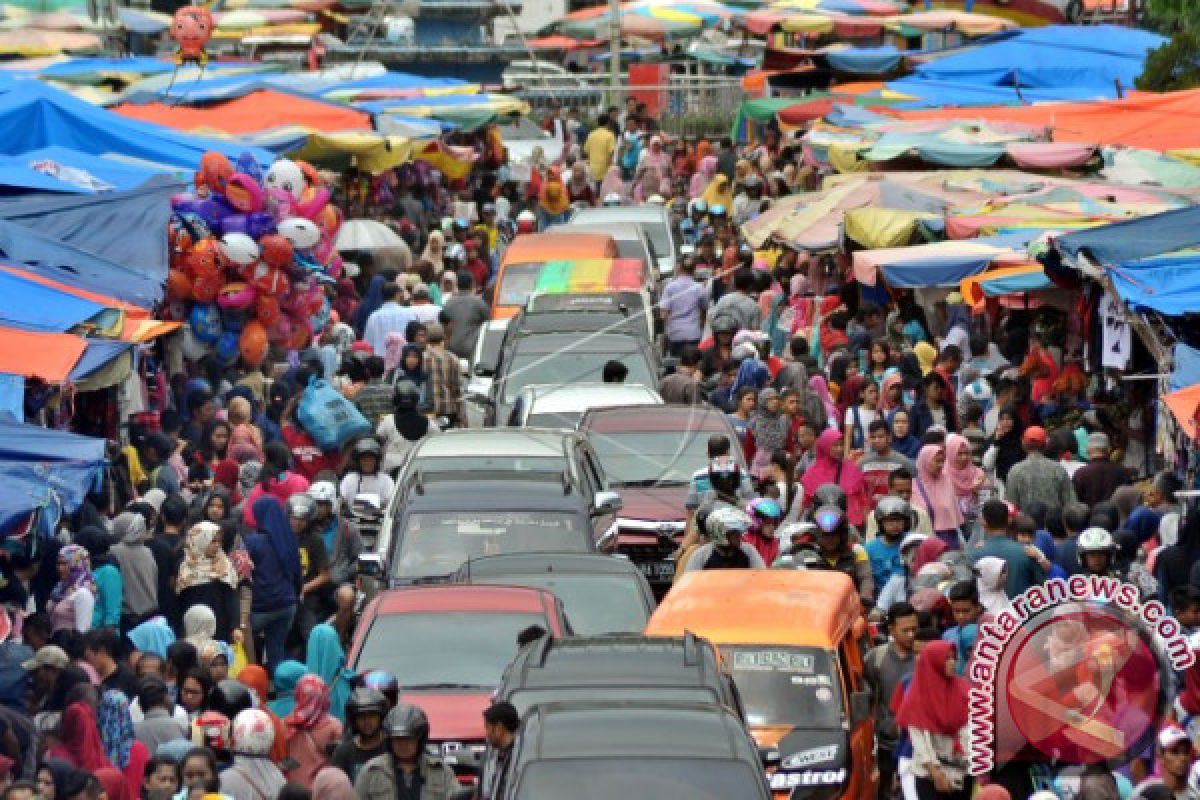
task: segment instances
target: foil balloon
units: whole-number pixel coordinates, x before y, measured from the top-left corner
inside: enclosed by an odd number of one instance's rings
[[[240,347],[239,334],[232,331],[225,331],[219,336],[214,350],[217,359],[223,366],[230,366],[235,363],[240,355]]]
[[[289,195],[296,201],[301,200],[306,184],[303,172],[297,163],[284,157],[273,162],[264,179],[264,187],[269,190],[281,190]]]
[[[267,354],[269,346],[269,338],[267,330],[263,323],[257,320],[252,320],[246,324],[239,337],[239,350],[241,359],[246,366],[257,367],[263,362]]]
[[[289,240],[280,234],[269,234],[258,240],[262,259],[267,265],[277,269],[284,269],[292,263],[294,254],[293,247]]]
[[[221,239],[218,248],[225,260],[237,269],[246,267],[258,260],[260,252],[257,242],[250,236],[244,233],[226,233]]]
[[[179,47],[175,57],[176,64],[195,63],[202,67],[206,65],[208,56],[204,48],[213,35],[214,27],[212,15],[207,8],[196,6],[185,6],[175,11],[170,28],[170,35]]]
[[[290,217],[281,221],[278,226],[278,233],[289,241],[295,250],[308,250],[314,247],[320,242],[321,234],[320,230],[314,222],[302,217]]]
[[[166,288],[167,297],[171,300],[185,300],[191,297],[192,289],[192,280],[185,271],[179,269],[171,268],[168,273]]]
[[[222,279],[219,271],[195,276],[192,282],[192,297],[199,303],[210,303],[215,300],[222,286]]]
[[[199,170],[195,173],[194,182],[197,194],[202,197],[206,197],[212,194],[221,195],[225,193],[227,181],[235,172],[233,165],[225,155],[214,151],[209,151],[202,155]]]
[[[273,295],[260,293],[255,301],[255,314],[258,321],[260,322],[268,329],[272,328],[279,320],[282,314],[278,300]]]
[[[251,177],[243,173],[235,173],[227,181],[225,196],[227,203],[235,210],[244,213],[248,213],[260,211],[265,207],[265,195],[261,186]]]
[[[216,306],[208,303],[199,303],[193,307],[188,319],[189,325],[197,340],[204,344],[211,344],[216,341],[222,332],[220,312]]]
[[[221,308],[239,310],[247,308],[254,303],[257,295],[255,288],[246,283],[240,282],[228,283],[220,289],[217,296],[217,303]]]
[[[182,351],[185,358],[190,361],[198,361],[204,357],[207,352],[207,345],[197,337],[194,330],[189,326],[184,326],[183,330],[182,345]]]

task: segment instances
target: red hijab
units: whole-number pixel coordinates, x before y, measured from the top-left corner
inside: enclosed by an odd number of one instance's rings
[[[109,800],[135,800],[134,795],[130,792],[128,783],[122,773],[114,768],[109,767],[100,769],[95,772],[96,777],[104,789]]]
[[[968,723],[968,687],[964,678],[946,676],[946,662],[956,660],[954,643],[940,640],[926,643],[918,658],[913,678],[897,710],[896,723],[898,727],[913,728],[937,734],[955,736]]]
[[[940,556],[950,548],[947,544],[935,535],[927,538],[919,544],[913,559],[911,571],[914,576],[926,565],[937,561]]]
[[[60,758],[67,761],[77,768],[94,773],[104,768],[113,768],[106,755],[93,710],[86,703],[76,702],[67,707],[62,716],[60,727],[60,743],[51,748],[47,753],[47,757]]]

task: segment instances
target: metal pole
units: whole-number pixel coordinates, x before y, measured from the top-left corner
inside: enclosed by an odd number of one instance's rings
[[[608,0],[608,4],[611,18],[610,23],[610,105],[620,105],[621,69],[621,14],[619,0]]]

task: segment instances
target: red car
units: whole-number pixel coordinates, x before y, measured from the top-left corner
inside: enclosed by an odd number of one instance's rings
[[[483,712],[517,648],[516,635],[532,625],[539,625],[556,638],[571,634],[560,601],[549,591],[525,587],[484,585],[438,585],[395,589],[380,593],[364,610],[348,659],[349,667],[360,674],[379,668],[394,673],[401,687],[401,701],[416,705],[426,713],[431,725],[431,741],[440,746],[444,755],[453,765],[459,752],[467,750],[482,756],[484,745]]]
[[[623,505],[615,524],[615,535],[601,542],[602,549],[615,550],[628,556],[643,572],[660,597],[674,577],[674,562],[669,559],[684,531],[687,517],[685,503],[694,473],[708,467],[707,445],[712,434],[723,434],[730,438],[734,458],[746,470],[746,464],[735,432],[724,413],[709,406],[651,405],[591,409],[583,415],[578,429],[586,434],[601,463],[608,487],[620,493]]]

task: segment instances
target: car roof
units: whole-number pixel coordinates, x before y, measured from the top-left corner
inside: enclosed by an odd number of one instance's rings
[[[521,392],[533,395],[533,403],[529,410],[530,414],[569,412],[595,407],[658,404],[662,402],[661,396],[654,390],[641,384],[611,384],[592,382],[584,382],[567,385],[539,384],[524,387]]]
[[[580,224],[586,224],[589,219],[619,221],[627,220],[639,222],[665,222],[667,212],[664,206],[650,205],[641,205],[639,206],[623,206],[613,207],[609,206],[581,209],[571,218],[580,220]]]
[[[579,428],[602,433],[629,432],[698,431],[717,433],[727,433],[730,427],[724,413],[710,407],[678,404],[639,405],[590,409],[585,414]]]
[[[720,675],[716,653],[711,644],[694,636],[666,637],[660,638],[634,634],[607,634],[594,636],[539,640],[517,654],[509,669],[504,688],[513,691],[595,686],[597,689],[623,686],[634,687],[712,688],[720,693]]]
[[[474,428],[447,431],[439,435],[425,438],[413,456],[414,462],[421,458],[467,458],[476,457],[483,453],[491,456],[564,457],[566,440],[573,437],[571,432],[561,430],[533,428]]]
[[[626,559],[598,553],[583,554],[548,552],[516,553],[485,556],[468,561],[460,570],[460,575],[465,580],[552,572],[558,574],[610,574],[619,575],[636,574],[640,571],[633,563]]]
[[[504,264],[540,261],[557,260],[574,258],[593,253],[597,256],[605,255],[612,237],[602,233],[571,233],[561,231],[531,234],[516,237],[505,252]]]
[[[652,616],[646,628],[647,634],[678,635],[685,628],[718,644],[772,644],[834,648],[861,617],[859,600],[850,577],[837,571],[766,570],[704,570],[686,573],[667,595]]]
[[[537,706],[529,711],[524,727],[528,758],[533,759],[577,759],[630,757],[740,759],[752,748],[739,720],[730,712],[714,704],[657,705],[644,703],[624,704],[618,701],[599,704],[554,703]]]
[[[606,233],[619,241],[642,241],[645,235],[638,221],[632,220],[628,221],[612,220],[613,221],[577,222],[570,222],[553,225],[547,232],[591,232]]]
[[[389,589],[380,593],[373,602],[377,615],[440,612],[480,612],[545,614],[557,602],[551,592],[529,587],[480,584],[445,584]]]
[[[527,473],[512,473],[513,479],[506,479],[501,473],[491,472],[483,479],[473,479],[471,472],[436,472],[422,475],[420,490],[408,494],[405,511],[419,513],[443,512],[522,511],[576,511],[583,507],[583,500],[575,493],[565,493],[562,479],[551,475],[552,480],[531,480],[525,477]]]
[[[511,322],[512,337],[523,337],[533,334],[548,334],[603,331],[614,334],[641,334],[642,339],[646,337],[646,323],[643,316],[631,313],[624,313],[614,308],[579,308],[568,310],[532,311],[524,310]]]

